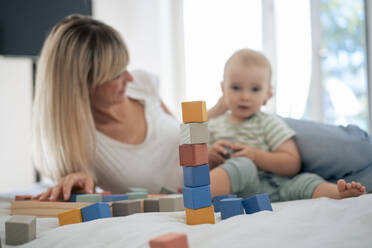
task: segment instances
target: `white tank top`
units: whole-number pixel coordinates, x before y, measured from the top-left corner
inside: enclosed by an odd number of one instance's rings
[[[161,106],[158,91],[158,79],[152,74],[142,71],[133,71],[131,73],[134,79],[128,86],[126,93],[130,98],[136,99],[144,104],[145,116],[147,123],[147,134],[143,143],[138,145],[126,144],[115,140],[96,130],[97,137],[96,158],[93,162],[93,169],[97,179],[97,185],[103,189],[115,193],[122,193],[127,192],[128,187],[140,187],[145,188],[151,193],[159,193],[162,187],[166,187],[175,190],[183,186],[182,168],[179,164],[179,155],[178,151],[179,139],[179,124],[176,119],[164,112]]]

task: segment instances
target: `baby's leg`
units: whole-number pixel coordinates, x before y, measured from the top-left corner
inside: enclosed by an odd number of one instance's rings
[[[366,193],[366,190],[364,186],[363,186],[359,183],[354,182],[350,183],[346,183],[345,180],[341,179],[342,180],[338,180],[337,184],[326,182],[319,184],[315,189],[313,193],[312,198],[327,197],[335,199],[341,199],[351,197],[356,197]]]
[[[253,191],[258,188],[259,183],[259,179],[257,169],[253,162],[249,159],[244,157],[236,157],[228,160],[223,164],[216,168],[210,171],[210,186],[212,197],[219,195],[223,195],[233,193],[244,192],[248,189]]]

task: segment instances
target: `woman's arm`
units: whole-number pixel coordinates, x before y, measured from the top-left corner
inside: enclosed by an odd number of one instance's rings
[[[216,104],[216,105],[211,108],[208,112],[208,119],[211,119],[219,116],[223,114],[227,111],[227,107],[224,101],[223,97],[220,97],[220,98]]]

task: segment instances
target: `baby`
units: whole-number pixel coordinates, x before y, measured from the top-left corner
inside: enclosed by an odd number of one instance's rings
[[[291,129],[278,117],[261,111],[261,107],[272,97],[271,75],[272,76],[271,66],[267,58],[259,52],[248,49],[243,49],[234,53],[225,64],[224,79],[221,85],[224,100],[229,111],[222,115],[209,121],[210,140],[209,145],[209,161],[211,169],[211,190],[213,196],[233,193],[245,198],[260,193],[268,193],[272,202],[323,197],[338,199],[349,197],[354,197],[365,194],[365,187],[358,183],[347,183],[342,179],[335,184],[327,182],[318,175],[310,173],[299,173],[301,169],[301,158],[297,146],[293,139],[295,132]],[[232,151],[230,157],[228,151]]]

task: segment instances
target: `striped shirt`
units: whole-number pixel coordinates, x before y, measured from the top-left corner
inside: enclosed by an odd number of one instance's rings
[[[218,117],[208,121],[209,137],[209,145],[211,145],[217,141],[222,140],[246,144],[254,148],[266,151],[274,151],[282,144],[289,139],[295,136],[295,131],[290,128],[279,118],[271,114],[270,114],[259,111],[252,116],[252,117],[241,123],[232,123],[229,117],[229,113],[227,113]]]

